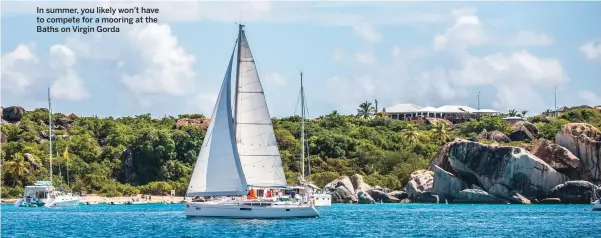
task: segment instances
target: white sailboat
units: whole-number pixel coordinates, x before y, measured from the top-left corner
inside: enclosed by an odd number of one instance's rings
[[[331,206],[331,195],[320,189],[311,183],[310,179],[311,171],[310,160],[308,166],[309,180],[305,180],[304,172],[305,164],[305,145],[308,151],[308,147],[305,141],[306,134],[305,133],[305,116],[307,112],[306,107],[306,103],[304,91],[303,80],[303,74],[301,71],[300,75],[301,83],[300,95],[301,99],[301,145],[302,143],[301,150],[301,157],[302,164],[300,181],[302,186],[308,187],[311,192],[310,198],[315,206]]]
[[[264,95],[263,90],[251,51],[245,33],[243,25],[239,25],[239,30],[237,44],[236,77],[233,104],[232,100],[232,83],[231,76],[234,52],[231,56],[222,85],[186,194],[186,196],[244,196],[249,194],[251,188],[287,188],[286,180],[271,120]],[[285,202],[269,199],[254,199],[250,200],[244,197],[227,197],[217,201],[201,202],[186,202],[185,207],[185,212],[188,217],[266,218],[316,217],[320,215],[305,194],[298,202]]]
[[[15,202],[14,206],[27,207],[38,207],[42,206],[47,207],[70,207],[79,205],[81,197],[75,196],[63,189],[56,189],[52,184],[52,113],[50,97],[50,88],[48,88],[49,118],[49,164],[50,181],[37,181],[33,186],[25,186],[23,196]]]

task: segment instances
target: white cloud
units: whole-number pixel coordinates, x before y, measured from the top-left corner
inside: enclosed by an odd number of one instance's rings
[[[509,41],[516,45],[537,46],[547,46],[552,45],[554,41],[551,37],[546,34],[538,32],[530,31],[521,31],[512,39]]]
[[[20,44],[13,51],[2,56],[1,59],[2,88],[18,93],[22,91],[33,83],[32,79],[27,74],[39,61],[34,52],[35,45]]]
[[[288,79],[284,77],[278,73],[277,72],[273,72],[266,77],[266,81],[281,86],[285,85],[288,83]]]
[[[76,100],[81,100],[89,98],[90,94],[79,77],[74,67],[76,63],[76,55],[71,49],[64,45],[54,45],[49,48],[50,54],[48,58],[40,59],[33,50],[33,45],[20,44],[13,51],[2,56],[2,68],[3,92],[18,97],[27,97],[27,95],[34,94],[40,90],[45,89],[46,85],[51,84],[51,95],[53,99]]]
[[[194,56],[189,54],[183,47],[179,45],[177,38],[172,34],[170,26],[166,24],[149,24],[139,27],[135,27],[128,34],[131,45],[136,48],[142,59],[144,65],[142,71],[133,75],[127,74],[123,74],[121,80],[126,85],[134,92],[140,94],[150,94],[161,93],[173,95],[182,95],[194,89],[189,86],[194,84],[194,79],[196,75],[194,64],[196,60]]]
[[[601,38],[598,38],[591,40],[582,45],[579,49],[586,57],[587,59],[592,60],[596,59],[601,58]]]
[[[72,50],[64,45],[51,45],[50,52],[52,57],[51,64],[55,68],[60,72],[56,80],[52,83],[51,90],[51,98],[77,101],[89,98],[90,94],[79,77],[77,73],[73,68],[76,62],[76,55]]]
[[[398,45],[394,45],[391,51],[391,54],[394,59],[398,58],[400,53],[400,47],[399,49]]]
[[[345,60],[346,60],[347,56],[345,51],[340,47],[335,47],[333,53],[333,59],[337,62],[341,62]]]
[[[371,25],[363,23],[364,24],[359,24],[353,27],[353,31],[355,35],[370,43],[379,43],[381,40],[381,35],[375,27]]]
[[[329,92],[354,92],[352,93],[331,93],[326,97],[329,102],[336,105],[345,105],[352,112],[354,107],[367,98],[376,98],[383,103],[416,103],[422,105],[438,106],[446,104],[459,104],[476,106],[475,94],[482,89],[493,90],[484,97],[481,104],[502,111],[510,109],[544,110],[550,105],[541,94],[541,90],[547,90],[547,85],[562,85],[571,80],[558,59],[550,57],[539,57],[526,50],[499,52],[477,55],[470,52],[470,47],[486,45],[505,46],[545,46],[553,43],[553,39],[545,34],[532,31],[523,31],[510,35],[498,34],[495,28],[486,24],[477,16],[475,8],[463,8],[451,12],[454,22],[441,33],[434,36],[430,49],[419,48],[403,49],[394,44],[390,52],[394,60],[390,63],[382,62],[370,51],[359,50],[355,53],[356,63],[350,66],[349,75],[340,75],[328,81],[325,89]],[[350,76],[358,74],[363,75],[364,82]]]
[[[475,9],[469,8],[453,10],[452,14],[455,18],[455,22],[453,26],[446,29],[445,33],[435,36],[433,44],[433,50],[446,50],[453,51],[457,50],[462,51],[468,46],[481,44],[485,42],[487,38],[482,26],[480,19],[474,14],[476,13]]]
[[[373,64],[376,62],[376,58],[373,52],[371,51],[360,51],[355,53],[355,59],[358,63],[368,65]]]
[[[583,90],[583,91],[578,92],[579,97],[588,105],[594,106],[597,105],[601,105],[601,97],[595,93],[591,91],[587,90]]]

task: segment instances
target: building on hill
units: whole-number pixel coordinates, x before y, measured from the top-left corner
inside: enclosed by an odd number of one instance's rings
[[[499,112],[491,109],[482,109],[478,110],[468,106],[458,105],[445,105],[436,108],[431,106],[423,107],[413,104],[398,104],[384,109],[386,114],[393,119],[411,121],[421,118],[437,118],[446,119],[454,123],[458,123],[467,121],[473,118],[477,118],[483,115],[496,115],[500,114]]]

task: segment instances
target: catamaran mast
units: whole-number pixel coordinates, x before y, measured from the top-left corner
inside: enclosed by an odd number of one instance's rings
[[[52,169],[52,113],[51,104],[50,91],[50,87],[48,87],[48,100],[49,106],[48,110],[49,116],[49,157],[50,166],[49,164],[50,179],[51,184],[52,182],[52,174],[53,176]]]
[[[238,113],[237,115],[238,109],[238,94],[239,84],[240,70],[241,54],[242,38],[241,40],[244,25],[240,24],[239,25],[239,30],[237,42],[237,57],[236,64],[236,76],[235,80],[236,80],[235,86],[234,97],[234,115],[233,113],[234,121],[234,131],[235,135],[237,135],[236,130],[237,126]],[[240,139],[236,138],[236,142]]]
[[[301,171],[302,175],[301,177],[304,182],[305,178],[305,174],[304,172],[305,164],[305,145],[304,120],[305,115],[304,102],[304,97],[303,80],[302,75],[303,77],[303,73],[301,70],[300,74],[301,84],[301,141],[302,145],[301,154],[302,162]]]

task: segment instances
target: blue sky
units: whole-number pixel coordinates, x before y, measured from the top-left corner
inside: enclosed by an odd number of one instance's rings
[[[2,77],[1,102],[3,106],[20,105],[28,109],[47,106],[45,89],[52,86],[53,109],[58,112],[105,116],[125,116],[146,113],[158,116],[186,113],[211,113],[237,34],[236,21],[246,23],[247,36],[256,61],[272,116],[288,116],[295,113],[299,84],[299,70],[304,70],[308,106],[312,117],[336,110],[342,113],[355,113],[357,105],[364,101],[378,99],[380,108],[400,103],[413,103],[423,106],[440,106],[447,104],[477,106],[477,93],[481,91],[481,107],[505,111],[509,109],[528,110],[534,113],[553,107],[553,87],[558,86],[558,105],[601,104],[601,33],[600,2],[342,2],[338,1],[268,2],[249,1],[239,2],[73,2],[2,2]],[[98,5],[118,7],[146,6],[160,8],[159,24],[122,25],[119,33],[82,34],[78,33],[36,33],[35,7],[94,7]]]

